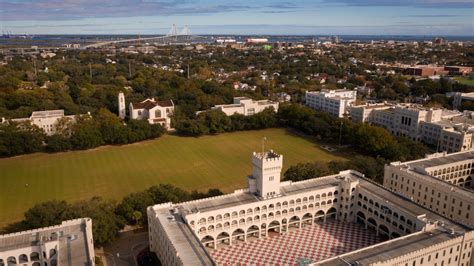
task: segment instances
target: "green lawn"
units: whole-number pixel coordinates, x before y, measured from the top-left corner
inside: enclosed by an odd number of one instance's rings
[[[457,77],[453,79],[455,79],[455,80],[464,85],[470,86],[474,86],[474,80],[472,80],[466,77]]]
[[[246,177],[251,171],[251,152],[261,150],[261,138],[267,137],[266,147],[284,155],[284,169],[296,163],[319,160],[326,161],[344,158],[321,149],[312,141],[295,135],[284,129],[269,129],[267,130],[241,132],[195,138],[188,138],[166,135],[159,139],[125,146],[110,146],[87,151],[80,151],[51,154],[41,153],[4,159],[0,159],[0,227],[21,219],[25,210],[39,202],[55,199],[62,199],[71,201],[100,196],[107,198],[120,199],[128,193],[144,190],[150,186],[162,183],[170,183],[188,190],[199,189],[218,188],[227,193],[246,186]]]

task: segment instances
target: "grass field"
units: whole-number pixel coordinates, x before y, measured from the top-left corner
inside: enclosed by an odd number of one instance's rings
[[[246,177],[251,171],[251,152],[261,150],[261,138],[267,137],[266,147],[284,155],[284,169],[296,163],[319,160],[326,161],[344,159],[343,157],[329,153],[321,149],[312,141],[295,135],[284,129],[269,129],[267,130],[241,132],[195,138],[188,138],[166,135],[159,139],[125,146],[110,146],[87,151],[79,151],[51,154],[41,153],[4,159],[0,159],[0,227],[21,219],[25,210],[37,203],[48,200],[57,199],[72,201],[99,196],[118,200],[128,193],[144,190],[150,186],[162,183],[170,183],[187,190],[217,188],[229,193],[238,188],[246,187]]]
[[[464,85],[470,86],[474,86],[474,80],[468,79],[470,78],[462,77],[458,77],[454,78],[455,80]]]

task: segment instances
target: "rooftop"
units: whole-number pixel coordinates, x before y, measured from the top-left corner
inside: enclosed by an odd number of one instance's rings
[[[40,111],[36,111],[32,112],[31,118],[34,119],[47,118],[52,117],[56,117],[60,116],[60,117],[64,116],[64,110],[60,109],[62,110],[52,110]]]
[[[412,161],[406,162],[402,164],[407,166],[411,169],[420,168],[424,169],[426,168],[440,166],[467,160],[474,160],[474,150],[469,150],[471,151],[460,152],[448,154],[437,154],[438,157],[428,158]]]
[[[89,218],[80,219],[65,221],[60,225],[15,233],[3,235],[0,236],[0,252],[13,250],[35,246],[39,246],[41,241],[46,242],[57,242],[58,265],[92,265],[92,261],[89,259],[94,255],[89,253],[89,249],[93,249],[90,243],[91,239],[88,239],[87,234],[87,222],[91,222]]]
[[[180,215],[170,213],[169,208],[162,208],[155,211],[156,216],[173,245],[179,254],[178,255],[184,265],[212,265],[212,261],[202,245],[196,238],[194,234],[189,227],[185,223]]]
[[[403,254],[406,254],[422,248],[444,242],[458,236],[457,234],[452,234],[441,229],[436,229],[429,232],[423,232],[411,234],[403,237],[388,241],[359,250],[347,253],[322,262],[318,265],[365,265],[369,265],[372,263],[389,260],[397,257]]]
[[[166,107],[170,107],[174,106],[173,101],[169,99],[170,100],[157,101],[153,98],[149,99],[147,99],[139,103],[132,103],[133,108],[136,109],[145,109],[149,110],[157,106]]]

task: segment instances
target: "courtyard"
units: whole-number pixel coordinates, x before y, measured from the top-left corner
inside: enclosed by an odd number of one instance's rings
[[[209,250],[209,253],[218,265],[296,265],[301,260],[316,262],[341,254],[382,242],[382,238],[376,236],[374,231],[365,229],[362,224],[332,220],[322,223],[317,223],[298,229],[293,229],[286,233],[280,234],[276,232],[270,232],[267,238],[257,238],[251,241],[230,246],[228,245],[218,245],[217,250]]]

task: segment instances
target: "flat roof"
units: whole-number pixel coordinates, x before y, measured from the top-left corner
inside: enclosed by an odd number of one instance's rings
[[[458,162],[467,160],[471,160],[474,159],[474,150],[470,150],[470,151],[448,154],[439,157],[431,158],[427,158],[409,162],[402,163],[412,169],[419,168],[426,168],[444,165]]]
[[[64,116],[64,110],[60,109],[61,110],[52,110],[40,111],[36,111],[32,112],[31,118],[44,118],[60,116]]]
[[[184,265],[213,265],[212,259],[209,256],[205,249],[197,239],[192,231],[179,214],[171,214],[168,208],[164,208],[155,210],[156,217],[159,221],[170,240],[177,251],[177,255],[182,261]]]
[[[356,251],[340,255],[318,264],[319,265],[356,265],[357,261],[361,265],[369,265],[376,262],[386,261],[417,250],[441,243],[459,236],[458,234],[451,234],[451,233],[441,229],[435,229],[432,231],[416,233],[400,238],[378,244]]]
[[[443,224],[448,227],[458,230],[465,230],[470,227],[465,226],[454,223],[440,215],[412,201],[408,198],[402,195],[395,192],[392,192],[380,185],[371,182],[365,179],[360,179],[359,184],[361,188],[367,191],[372,195],[374,195],[384,199],[386,199],[387,203],[398,207],[404,212],[412,215],[416,217],[421,215],[425,215],[425,222],[429,222],[433,223],[437,221]]]
[[[0,252],[15,250],[28,247],[40,246],[40,240],[46,243],[51,242],[57,242],[58,265],[92,265],[92,261],[89,259],[94,255],[89,253],[89,247],[91,239],[87,239],[87,221],[91,220],[88,218],[83,218],[64,222],[60,225],[15,233],[3,235],[0,236]]]
[[[247,189],[241,191],[215,198],[187,202],[180,204],[176,204],[183,208],[185,214],[189,214],[198,212],[206,212],[243,205],[265,200],[266,199],[261,199],[254,195],[249,193]],[[284,196],[296,194],[317,189],[322,189],[337,186],[341,180],[337,178],[337,175],[320,178],[315,178],[310,180],[288,183],[289,184],[282,183],[280,189],[281,197]],[[343,176],[353,175],[351,174],[347,174]]]

